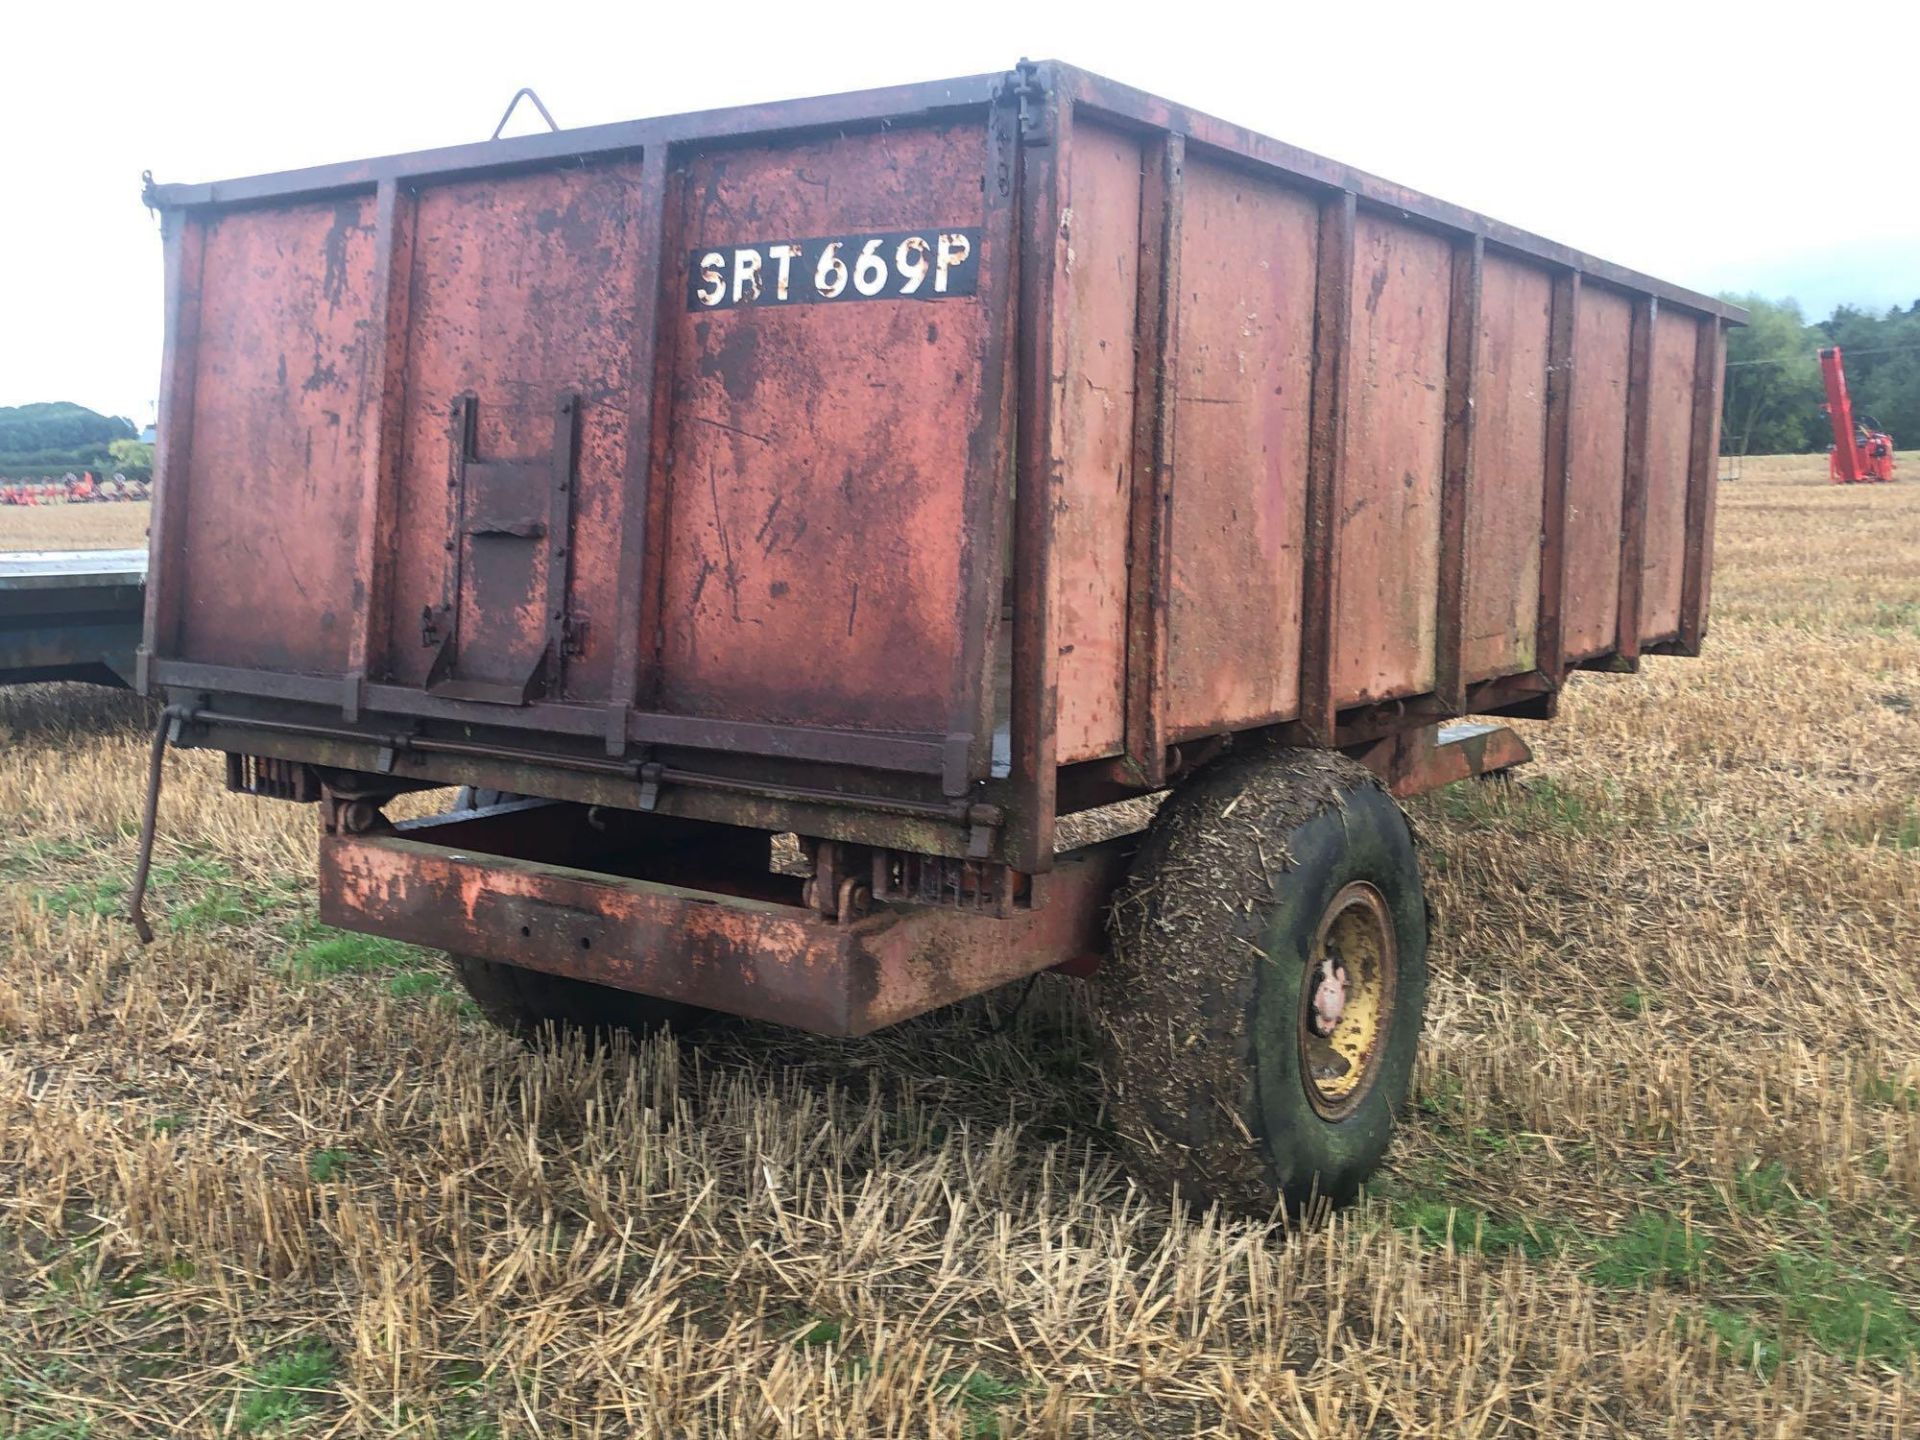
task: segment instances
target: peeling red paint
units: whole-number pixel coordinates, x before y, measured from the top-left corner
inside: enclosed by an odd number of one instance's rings
[[[1112,842],[1067,857],[1045,878],[1035,904],[1008,917],[930,906],[885,906],[853,923],[835,923],[807,907],[569,868],[389,835],[327,835],[320,845],[321,916],[325,923],[563,974],[827,1034],[858,1035],[1103,948],[1107,898],[1123,872],[1128,842]]]

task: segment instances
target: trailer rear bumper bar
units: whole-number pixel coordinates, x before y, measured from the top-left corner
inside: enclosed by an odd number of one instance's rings
[[[440,818],[384,833],[323,835],[319,861],[320,917],[328,924],[562,975],[830,1035],[857,1036],[1059,964],[1079,961],[1104,949],[1107,898],[1123,874],[1131,836],[1060,856],[1052,873],[1034,877],[1034,904],[1007,917],[937,906],[885,906],[851,924],[832,921],[805,906],[477,851],[458,844],[460,831],[476,823]]]

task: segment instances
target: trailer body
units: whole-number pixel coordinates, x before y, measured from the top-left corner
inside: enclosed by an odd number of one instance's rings
[[[79,680],[117,687],[132,683],[136,652],[141,645],[147,551],[141,550],[96,551],[25,551],[0,553],[0,684]]]
[[[1059,63],[1025,64],[1006,74],[612,125],[207,185],[156,186],[165,231],[168,335],[142,686],[171,700],[179,740],[230,752],[235,788],[328,801],[328,918],[424,941],[496,943],[504,960],[854,1030],[1096,948],[1104,861],[1055,865],[1060,816],[1169,785],[1237,735],[1350,751],[1401,788],[1509,764],[1516,751],[1482,734],[1436,749],[1436,726],[1459,714],[1549,716],[1568,672],[1697,651],[1705,634],[1727,306]],[[885,985],[973,942],[872,945],[819,931],[956,908],[1016,930],[1053,902],[1080,918],[898,1001]],[[553,802],[418,836],[378,822],[381,796],[427,784],[481,785]],[[507,838],[592,806],[640,819],[620,854],[576,825],[539,853]],[[749,834],[799,834],[815,866],[799,894],[778,889]],[[824,948],[775,940],[755,905],[774,905]],[[817,999],[771,1001],[767,964]],[[617,911],[651,937],[617,961]],[[720,857],[693,884],[666,854]],[[707,986],[721,963],[764,972]]]

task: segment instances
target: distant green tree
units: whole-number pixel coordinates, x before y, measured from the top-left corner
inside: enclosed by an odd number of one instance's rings
[[[1729,330],[1721,448],[1724,453],[1746,455],[1809,449],[1808,419],[1816,415],[1822,392],[1814,339],[1796,301],[1773,302],[1759,295],[1726,295],[1722,297],[1749,310],[1749,325]]]
[[[48,402],[0,408],[0,476],[19,477],[60,474],[66,471],[107,469],[113,462],[111,447],[116,441],[136,441],[137,431],[125,417],[110,417],[70,402]]]
[[[103,453],[107,444],[116,439],[136,439],[138,433],[131,421],[123,417],[110,417],[70,402],[45,402],[12,407],[0,407],[0,455],[96,447]]]
[[[123,472],[136,471],[150,471],[154,462],[155,445],[135,439],[116,439],[108,442],[108,451],[115,469]]]

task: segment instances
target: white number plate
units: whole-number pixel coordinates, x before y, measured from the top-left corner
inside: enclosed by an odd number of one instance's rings
[[[979,229],[951,228],[709,247],[690,252],[688,310],[716,310],[751,305],[783,305],[865,300],[935,300],[975,295],[978,286],[981,236]]]

